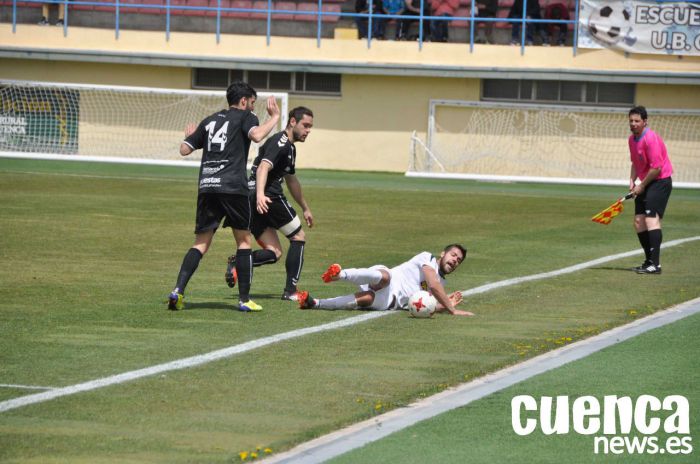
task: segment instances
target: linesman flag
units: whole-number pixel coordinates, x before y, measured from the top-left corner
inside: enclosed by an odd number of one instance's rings
[[[620,214],[623,210],[623,202],[628,199],[632,198],[635,195],[631,192],[626,195],[618,200],[607,208],[592,217],[591,220],[598,223],[602,224],[607,225],[611,222],[613,218]]]

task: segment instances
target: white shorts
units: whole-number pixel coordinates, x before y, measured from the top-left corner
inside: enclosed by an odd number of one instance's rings
[[[374,292],[374,302],[368,307],[376,310],[388,310],[397,309],[398,300],[398,296],[395,294],[393,286],[393,278],[391,278],[388,286],[378,291]],[[376,265],[369,268],[370,269],[383,270],[389,273],[390,277],[392,276],[389,268],[383,265]],[[365,291],[371,291],[368,284],[359,285],[360,290]]]

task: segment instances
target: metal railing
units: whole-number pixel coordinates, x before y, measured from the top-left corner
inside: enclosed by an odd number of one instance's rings
[[[250,8],[222,7],[222,0],[217,0],[217,6],[173,5],[171,0],[166,0],[161,4],[137,3],[126,3],[116,0],[105,2],[74,0],[21,0],[20,3],[53,4],[62,4],[64,9],[63,34],[68,36],[70,19],[70,8],[78,5],[89,6],[113,7],[115,16],[115,38],[119,40],[122,9],[129,8],[162,10],[166,20],[165,30],[166,42],[170,39],[172,11],[201,11],[215,13],[216,43],[220,42],[222,18],[222,13],[246,13],[265,14],[266,31],[266,45],[270,45],[272,35],[271,31],[273,21],[283,20],[272,18],[276,14],[303,16],[316,16],[316,33],[317,47],[321,48],[323,17],[362,18],[367,20],[367,48],[371,48],[372,42],[377,39],[372,37],[373,25],[374,21],[407,20],[419,21],[417,42],[419,50],[422,50],[426,37],[425,23],[435,21],[466,22],[469,28],[468,44],[470,53],[474,51],[475,39],[474,35],[477,23],[509,23],[513,25],[519,24],[521,29],[520,46],[521,55],[525,53],[526,39],[526,28],[530,25],[573,25],[573,55],[577,53],[579,2],[575,3],[575,18],[570,20],[554,19],[531,19],[526,16],[528,0],[523,0],[523,13],[521,18],[483,17],[476,16],[475,0],[471,1],[470,16],[432,16],[423,14],[423,5],[430,0],[420,0],[420,13],[414,15],[396,14],[376,14],[372,12],[373,1],[368,1],[369,13],[345,13],[341,11],[323,11],[323,0],[317,0],[317,11],[274,9],[272,0],[267,0],[267,8]],[[12,31],[16,34],[17,20],[17,0],[12,0]]]

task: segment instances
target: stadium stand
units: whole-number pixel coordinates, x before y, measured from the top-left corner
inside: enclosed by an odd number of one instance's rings
[[[269,4],[267,0],[170,0],[171,27],[173,31],[210,32],[214,30],[218,7],[220,9],[222,33],[264,34],[266,30],[260,23],[267,20],[267,9]],[[283,11],[272,15],[271,34],[276,35],[313,37],[317,35],[316,26],[318,19],[318,2],[314,0],[280,0],[272,2],[272,9]],[[165,24],[164,17],[167,13],[166,0],[119,0],[119,28],[125,29],[163,30]],[[98,27],[115,27],[116,17],[116,0],[82,0],[79,4],[69,2],[69,26]],[[342,17],[340,13],[354,13],[354,0],[322,0],[322,37],[331,37],[335,27],[354,28],[354,18]],[[35,23],[39,18],[37,11],[42,5],[38,2],[17,2],[17,23]],[[469,36],[469,21],[455,19],[450,22],[450,42],[465,42]],[[509,43],[509,22],[503,21],[495,24],[497,42]],[[471,13],[471,0],[461,0],[455,17],[469,17]],[[514,0],[500,0],[497,17],[506,19]],[[0,21],[12,22],[12,8],[3,8],[0,14]],[[575,1],[569,1],[572,19],[575,14]],[[0,0],[0,5],[12,7],[12,0]],[[541,0],[541,7],[555,0]],[[396,20],[388,21],[388,28],[394,27]],[[186,19],[200,18],[195,21]]]
[[[253,9],[253,2],[250,0],[223,0],[222,7],[227,8],[238,9],[242,10],[247,9]],[[222,16],[228,18],[246,18],[250,17],[251,12],[245,11],[237,11],[230,10],[222,12]]]

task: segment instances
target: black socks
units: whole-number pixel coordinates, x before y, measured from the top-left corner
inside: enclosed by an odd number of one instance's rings
[[[305,241],[300,241],[292,240],[288,251],[285,264],[287,276],[285,287],[285,291],[290,292],[295,292],[297,288],[297,284],[302,270]]]

